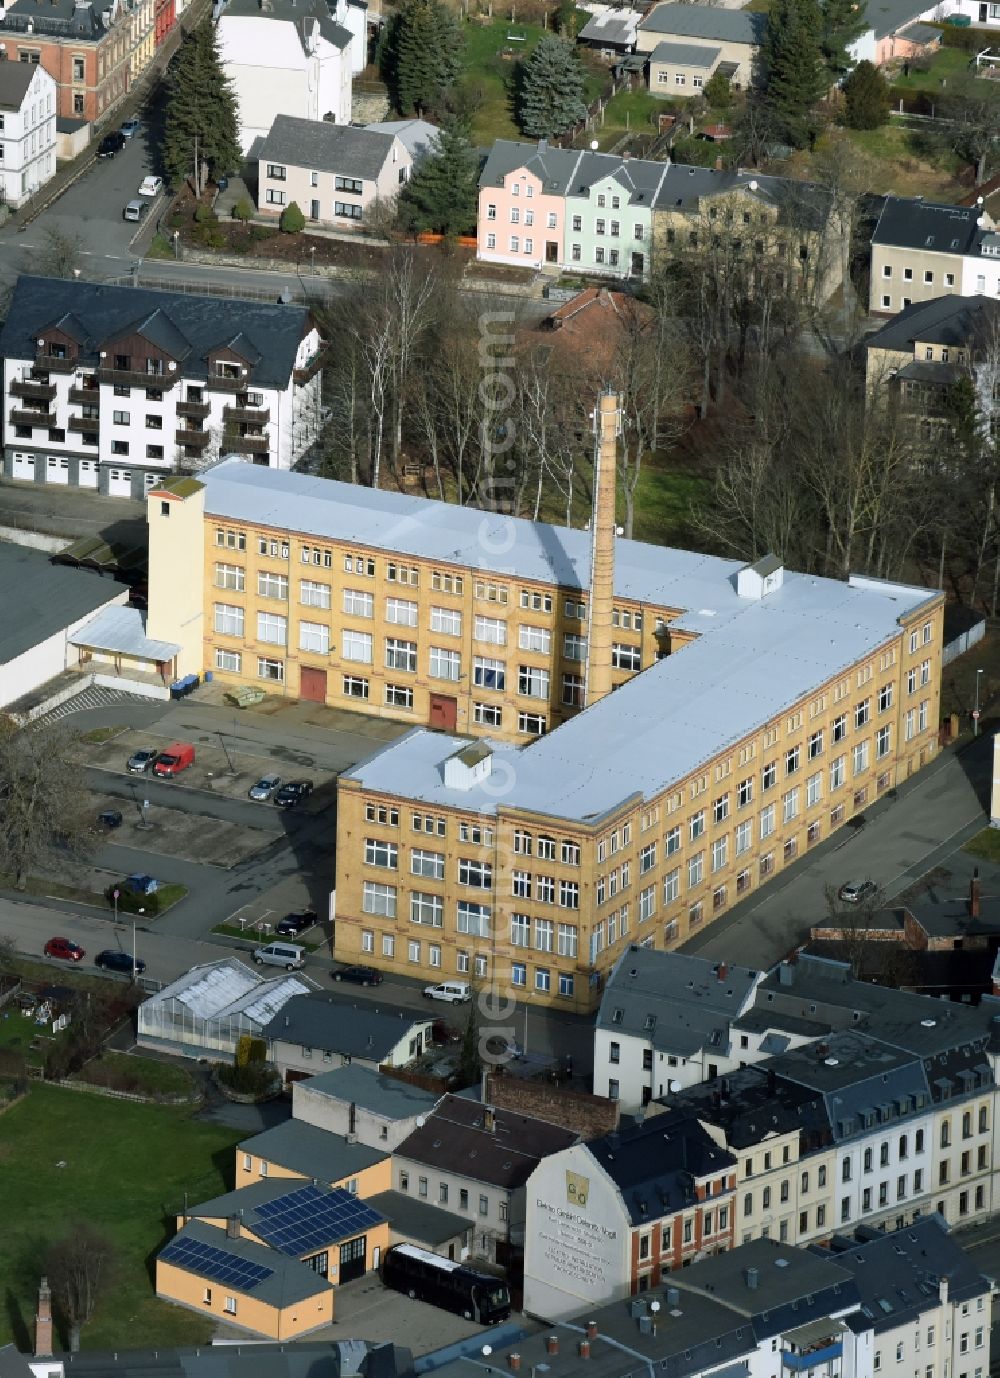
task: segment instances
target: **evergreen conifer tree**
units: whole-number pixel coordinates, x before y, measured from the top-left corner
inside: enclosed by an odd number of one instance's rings
[[[584,74],[573,45],[561,37],[545,34],[522,66],[520,76],[520,93],[518,107],[518,121],[524,134],[533,138],[547,138],[564,133],[585,116],[584,89]]]
[[[185,37],[171,64],[168,75],[162,154],[165,167],[173,180],[178,181],[192,173],[196,195],[202,192],[204,169],[213,178],[236,171],[241,165],[242,157],[238,134],[238,117],[235,93],[223,70],[214,26],[207,18]]]
[[[868,61],[861,61],[844,81],[845,110],[846,122],[849,127],[855,129],[873,129],[881,127],[888,120],[890,100],[888,85],[880,70]]]
[[[835,81],[851,68],[851,59],[848,52],[850,45],[858,39],[867,27],[866,6],[863,0],[820,0],[820,44],[823,61],[830,77]]]
[[[478,160],[469,138],[467,124],[456,119],[448,122],[442,127],[435,146],[417,167],[400,196],[400,222],[406,229],[416,232],[429,231],[446,235],[456,235],[475,231],[477,215],[478,183]]]
[[[768,110],[777,136],[795,147],[804,147],[814,131],[812,108],[824,93],[827,81],[821,57],[821,20],[817,0],[773,0],[762,51],[763,69],[762,102]]]
[[[396,108],[405,116],[422,115],[440,108],[446,94],[456,81],[460,72],[464,39],[455,16],[438,0],[406,0],[388,25],[379,54],[379,63]]]

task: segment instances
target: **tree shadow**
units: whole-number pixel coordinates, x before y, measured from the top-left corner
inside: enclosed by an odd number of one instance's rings
[[[10,1285],[5,1290],[5,1307],[8,1324],[14,1346],[23,1353],[30,1352],[33,1348],[33,1338],[30,1327],[23,1313],[21,1300]]]

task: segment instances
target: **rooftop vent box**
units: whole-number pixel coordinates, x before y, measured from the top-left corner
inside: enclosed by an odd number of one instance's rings
[[[742,598],[760,600],[782,586],[784,570],[783,564],[778,557],[769,554],[739,570],[736,576],[737,595]]]
[[[488,777],[491,772],[493,754],[491,748],[482,743],[475,743],[463,748],[445,761],[444,768],[444,782],[446,787],[461,790],[467,790]]]

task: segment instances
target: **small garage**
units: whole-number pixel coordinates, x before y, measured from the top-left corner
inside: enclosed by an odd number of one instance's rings
[[[97,489],[98,485],[98,461],[94,459],[81,459],[78,463],[78,482],[81,487]]]
[[[46,460],[46,482],[50,484],[69,485],[69,456],[50,456]]]
[[[27,481],[35,481],[35,456],[29,453],[19,452],[12,452],[11,478]]]
[[[108,486],[108,495],[112,496],[131,497],[132,493],[132,471],[128,469],[110,468],[109,473]]]

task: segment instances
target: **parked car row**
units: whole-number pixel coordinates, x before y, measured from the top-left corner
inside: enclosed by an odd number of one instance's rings
[[[126,762],[126,769],[129,773],[138,774],[151,773],[158,777],[172,778],[194,763],[196,756],[195,748],[191,743],[174,742],[163,751],[158,751],[154,748],[142,748],[133,753]]]

